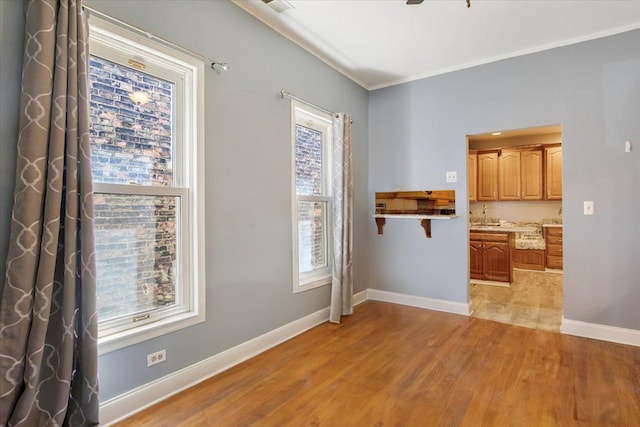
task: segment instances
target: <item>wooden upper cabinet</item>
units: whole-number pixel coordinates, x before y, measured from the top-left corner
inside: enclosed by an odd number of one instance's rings
[[[562,200],[562,146],[546,147],[545,150],[546,182],[546,200]]]
[[[503,150],[499,158],[499,199],[503,201],[516,200],[520,200],[520,151],[509,151]]]
[[[541,150],[532,150],[530,151],[523,151],[520,153],[521,159],[521,200],[543,200],[543,154]]]
[[[468,157],[468,191],[469,201],[473,202],[477,201],[477,154],[474,152],[469,152]]]
[[[498,185],[498,151],[492,151],[490,152],[478,152],[477,157],[478,178],[477,187],[477,201],[498,201],[498,195],[497,189]]]
[[[499,158],[499,197],[501,201],[520,200],[543,200],[543,157],[541,149],[528,150],[523,149],[521,150],[503,150]]]

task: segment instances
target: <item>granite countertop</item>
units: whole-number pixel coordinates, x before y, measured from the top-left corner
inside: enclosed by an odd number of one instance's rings
[[[543,222],[542,227],[547,228],[562,228],[563,226],[563,224],[562,223],[558,224],[548,223],[544,223]]]
[[[557,227],[563,227],[562,218],[543,218],[542,221],[542,227],[550,228]]]
[[[546,246],[542,231],[542,227],[562,227],[562,220],[558,218],[543,218],[541,222],[524,222],[518,223],[492,218],[488,221],[486,225],[477,222],[477,218],[471,218],[475,221],[470,224],[470,230],[473,231],[515,233],[514,245],[516,249],[544,250]]]
[[[488,225],[471,224],[470,229],[472,231],[478,231],[501,232],[534,232],[539,229],[534,226],[505,225],[496,224],[488,223]]]

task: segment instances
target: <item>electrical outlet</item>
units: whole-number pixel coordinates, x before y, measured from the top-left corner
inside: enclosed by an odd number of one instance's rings
[[[457,182],[457,172],[455,171],[450,171],[446,172],[446,182],[449,183],[453,183]]]
[[[584,215],[593,215],[594,213],[594,202],[592,201],[584,201]]]
[[[165,361],[166,359],[166,350],[164,349],[159,351],[158,351],[147,355],[147,366],[149,367],[154,365]]]

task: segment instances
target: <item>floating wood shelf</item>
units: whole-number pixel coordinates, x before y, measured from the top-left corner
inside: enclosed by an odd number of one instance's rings
[[[375,214],[374,216],[377,226],[379,235],[383,235],[383,228],[386,222],[386,218],[407,219],[416,219],[420,220],[420,225],[424,228],[426,237],[431,239],[431,220],[449,220],[457,217],[454,215],[431,215],[409,214]]]

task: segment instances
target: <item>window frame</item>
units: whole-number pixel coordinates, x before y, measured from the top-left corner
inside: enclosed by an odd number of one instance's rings
[[[302,292],[331,284],[333,264],[333,246],[332,177],[331,167],[332,163],[332,119],[331,115],[301,102],[291,100],[291,142],[292,212],[292,254],[293,276],[293,293]],[[299,255],[298,239],[299,235],[298,205],[300,201],[318,202],[325,203],[324,238],[326,248],[327,266],[321,269],[303,273],[299,272]],[[321,132],[323,136],[322,147],[322,177],[323,195],[298,195],[296,185],[296,125],[300,125]]]
[[[175,84],[175,106],[172,113],[172,148],[173,178],[171,186],[160,186],[93,182],[94,193],[158,196],[174,196],[180,207],[176,213],[177,230],[176,234],[177,270],[174,280],[176,286],[175,303],[172,307],[148,310],[149,317],[139,320],[133,320],[142,316],[138,313],[99,323],[98,352],[103,354],[165,334],[203,322],[205,318],[204,208],[204,64],[202,60],[186,54],[131,30],[91,15],[89,19],[90,33],[89,42],[90,54],[135,69],[127,60],[145,64],[143,72]]]

